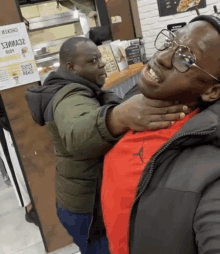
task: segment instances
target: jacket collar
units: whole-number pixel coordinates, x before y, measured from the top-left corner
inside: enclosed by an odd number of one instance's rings
[[[65,69],[64,70],[59,68],[56,72],[56,75],[63,79],[64,80],[68,83],[77,83],[82,84],[90,88],[99,96],[100,93],[102,92],[101,87],[96,84],[89,81],[82,77],[76,75],[72,73],[71,73]]]
[[[167,143],[163,145],[159,151],[155,154],[154,158],[158,158],[158,155],[163,154],[168,149],[180,149],[184,147],[189,147],[197,145],[207,144],[211,144],[214,146],[220,147],[220,124],[219,120],[220,114],[220,99],[216,103],[210,106],[206,109],[194,116],[194,117],[184,124],[180,131],[175,134]]]

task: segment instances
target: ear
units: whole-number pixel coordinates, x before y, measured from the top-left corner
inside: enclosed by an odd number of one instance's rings
[[[202,100],[206,102],[211,102],[217,100],[219,97],[220,99],[220,84],[217,84],[213,85],[214,86],[208,88],[205,92],[205,93],[201,95]]]
[[[67,70],[70,72],[74,72],[75,74],[75,68],[73,67],[75,67],[73,63],[69,62],[67,62],[66,65]]]

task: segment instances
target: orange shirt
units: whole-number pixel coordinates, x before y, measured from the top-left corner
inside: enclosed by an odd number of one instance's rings
[[[106,228],[111,254],[128,254],[128,235],[130,210],[135,197],[137,187],[141,176],[147,163],[149,162],[151,158],[160,148],[164,144],[177,132],[182,128],[183,124],[193,117],[198,111],[198,110],[192,112],[183,119],[176,122],[167,129],[163,129],[155,131],[136,132],[134,135],[133,131],[129,131],[113,148],[105,157],[104,164],[103,179],[101,193],[101,198],[104,221]]]

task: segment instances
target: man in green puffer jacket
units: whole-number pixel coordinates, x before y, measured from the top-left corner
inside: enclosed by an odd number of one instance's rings
[[[87,242],[88,232],[92,219],[92,215],[94,208],[95,192],[99,190],[99,186],[102,170],[103,157],[113,146],[124,133],[130,128],[137,130],[141,130],[147,128],[165,128],[183,112],[183,105],[176,105],[174,103],[149,100],[142,95],[136,95],[124,102],[113,93],[101,89],[105,81],[106,75],[100,52],[95,44],[88,39],[83,37],[75,37],[66,41],[62,46],[60,52],[60,66],[58,70],[50,74],[45,81],[42,87],[32,87],[28,88],[26,97],[34,119],[39,125],[47,125],[53,141],[54,145],[57,162],[56,186],[57,204],[57,212],[61,222],[73,238],[75,243],[79,246],[82,254],[108,253],[108,244],[105,237],[101,238],[100,243],[96,242],[89,247]],[[105,229],[98,226],[91,227],[91,240],[100,239],[99,235],[104,235]],[[94,217],[93,221],[97,222],[99,218]],[[97,200],[96,205],[99,205],[99,200]]]

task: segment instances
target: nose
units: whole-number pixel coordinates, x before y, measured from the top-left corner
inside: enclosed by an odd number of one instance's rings
[[[155,57],[154,57],[156,62],[162,66],[167,69],[171,69],[172,67],[172,59],[174,52],[174,50],[172,49],[167,49],[163,51],[158,51],[155,53]]]
[[[102,59],[100,59],[99,64],[99,68],[104,68],[106,64]]]

